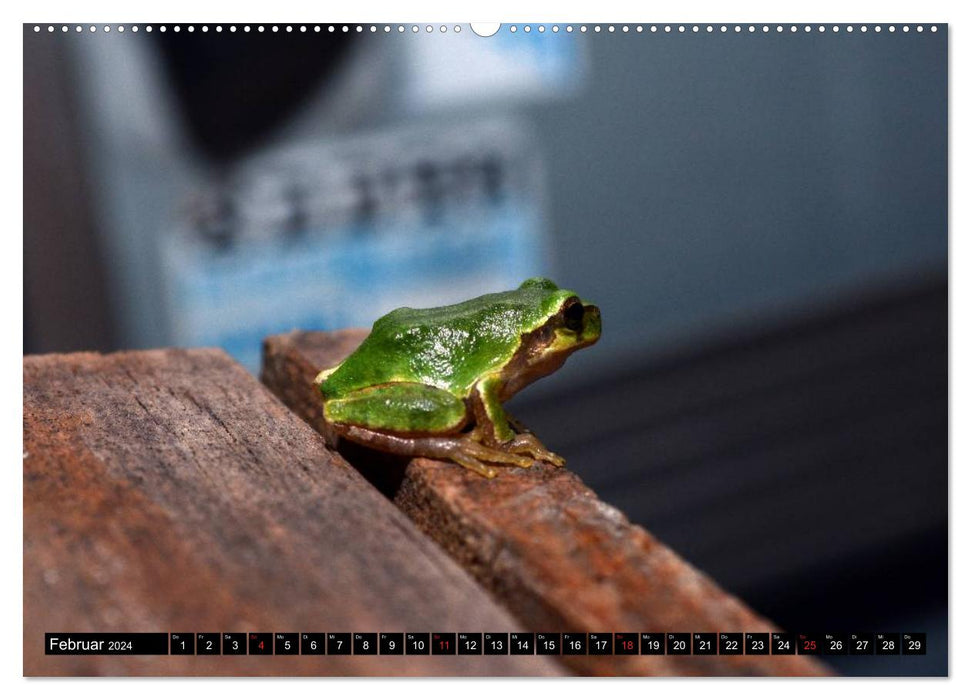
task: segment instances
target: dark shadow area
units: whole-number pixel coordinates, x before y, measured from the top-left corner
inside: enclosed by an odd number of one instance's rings
[[[943,673],[946,668],[948,460],[947,284],[945,274],[852,297],[652,360],[534,401],[524,396],[509,407],[601,495],[756,609],[791,631],[928,631],[928,656],[896,664],[894,673]],[[842,673],[887,673],[887,659],[848,659],[840,665]],[[906,622],[914,629],[895,629]]]
[[[403,457],[377,451],[352,442],[348,440],[341,440],[338,447],[338,452],[377,489],[389,500],[393,500],[404,479],[405,471],[410,461],[410,457]]]
[[[218,38],[202,31],[202,25],[184,25],[181,32],[155,33],[152,37],[158,44],[189,132],[198,148],[217,161],[225,161],[257,147],[287,121],[340,66],[355,40],[351,34],[334,34],[325,41],[311,33],[290,34],[284,43],[268,32],[222,32]]]

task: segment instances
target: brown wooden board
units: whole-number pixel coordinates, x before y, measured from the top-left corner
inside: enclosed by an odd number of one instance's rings
[[[155,675],[549,675],[566,671],[548,658],[409,656],[45,656],[44,632],[416,632],[514,630],[523,628],[436,545],[251,376],[219,350],[160,350],[107,355],[87,354],[37,356],[24,358],[24,675],[150,674]]]
[[[569,470],[536,465],[530,469],[506,469],[490,481],[455,465],[417,458],[399,469],[392,460],[349,445],[351,462],[380,486],[417,523],[534,632],[764,632],[778,629],[763,619],[614,508],[604,503]],[[265,340],[262,379],[279,398],[318,430],[323,430],[320,399],[311,381],[319,370],[336,364],[359,344],[367,332],[352,330],[332,333],[294,332]],[[823,675],[829,672],[823,664],[804,656],[585,656],[559,657],[580,673],[611,675],[723,675],[746,674],[781,675]]]

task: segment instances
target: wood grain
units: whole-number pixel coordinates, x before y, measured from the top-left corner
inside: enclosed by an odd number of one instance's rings
[[[409,516],[534,632],[763,632],[777,629],[612,507],[602,501],[569,470],[542,466],[525,469],[505,469],[493,480],[485,480],[456,465],[415,458],[395,475],[393,460],[350,445],[350,458],[355,466],[372,476],[383,467],[392,473],[381,486]],[[285,403],[318,430],[324,430],[319,399],[311,381],[319,369],[335,365],[359,344],[366,332],[353,330],[331,333],[296,332],[265,339],[262,381]],[[826,675],[827,667],[805,656],[641,656],[562,656],[562,661],[581,673],[604,675]]]
[[[253,378],[219,350],[163,350],[106,355],[86,354],[37,356],[24,358],[24,675],[259,675],[544,675],[562,673],[564,669],[548,658],[335,656],[215,657],[44,656],[44,632],[136,631],[155,632],[420,632],[524,629],[519,623],[401,513]]]

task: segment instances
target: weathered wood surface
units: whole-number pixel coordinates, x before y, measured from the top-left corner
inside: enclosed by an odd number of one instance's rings
[[[107,355],[87,354],[37,356],[24,358],[24,674],[31,675],[145,674],[216,675],[458,675],[555,674],[567,671],[548,658],[339,656],[207,657],[44,656],[44,632],[374,632],[493,631],[524,629],[415,525],[324,444],[322,438],[271,396],[259,382],[218,350],[164,350]]]
[[[458,466],[425,459],[415,459],[395,473],[394,461],[349,445],[351,462],[378,482],[383,477],[382,489],[427,533],[439,543],[534,632],[670,632],[769,631],[777,629],[717,585],[614,508],[602,502],[571,471],[544,466],[503,470],[497,478],[488,481]],[[318,430],[322,429],[321,407],[312,380],[318,370],[336,364],[359,344],[366,332],[350,330],[336,333],[296,332],[265,339],[262,379],[279,398]],[[829,673],[825,666],[805,656],[564,656],[559,658],[581,673],[610,675],[735,674],[818,675]]]

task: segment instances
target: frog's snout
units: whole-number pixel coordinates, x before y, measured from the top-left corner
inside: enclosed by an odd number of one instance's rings
[[[601,314],[599,308],[592,304],[584,304],[583,327],[580,341],[586,344],[591,344],[597,341],[601,334],[602,327]]]

